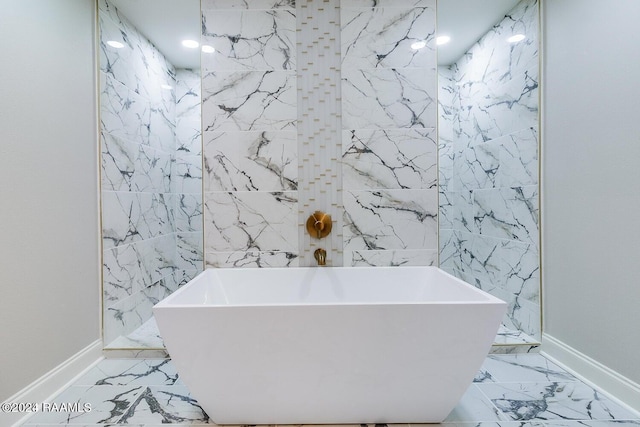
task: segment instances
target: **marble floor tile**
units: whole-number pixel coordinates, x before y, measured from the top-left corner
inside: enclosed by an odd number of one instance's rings
[[[469,387],[458,404],[444,421],[444,423],[467,422],[496,421],[505,420],[500,412],[484,394],[482,394],[475,384]]]
[[[175,423],[198,424],[209,423],[209,417],[190,395],[188,389],[184,386],[175,385],[177,386],[151,386],[146,388],[131,405],[120,419],[118,423],[127,424],[134,424],[139,423],[144,425],[151,424],[171,424]]]
[[[482,370],[489,373],[494,382],[508,383],[519,382],[517,383],[538,382],[567,382],[578,381],[578,379],[551,362],[540,354],[518,354],[508,358],[499,356],[488,356],[483,365]]]
[[[178,380],[178,375],[174,366],[169,359],[105,359],[78,380],[75,385],[97,386],[106,385],[143,385],[148,386],[171,385],[175,384]]]
[[[59,411],[36,412],[28,421],[26,425],[51,424],[66,425],[70,426],[98,424],[114,424],[118,422],[125,412],[144,390],[145,386],[71,386],[65,390],[52,401],[52,403],[76,403],[83,408],[86,403],[91,407],[80,411]]]
[[[507,418],[516,421],[543,420],[614,420],[637,419],[637,416],[592,388],[580,382],[540,382],[538,383],[480,383],[476,385]]]
[[[640,427],[640,415],[624,407],[585,384],[539,354],[488,355],[474,381],[455,408],[442,424],[443,427]],[[189,393],[187,388],[179,379],[173,363],[168,359],[104,359],[51,401],[61,403],[91,404],[91,411],[37,413],[26,421],[24,427],[48,427],[61,425],[91,427],[126,425],[140,427],[159,427],[169,424],[177,426],[197,426],[214,425]],[[363,427],[428,427],[434,424],[370,424]]]
[[[120,336],[109,344],[109,348],[164,348],[164,343],[160,334],[154,317],[152,317],[126,336]]]

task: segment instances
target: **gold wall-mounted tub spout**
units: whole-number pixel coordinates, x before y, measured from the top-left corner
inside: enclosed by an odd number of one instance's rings
[[[314,257],[316,260],[319,266],[323,266],[326,265],[326,250],[322,249],[323,248],[319,248],[314,251]]]
[[[308,232],[311,236],[319,239],[327,236],[331,232],[332,226],[331,216],[330,215],[320,211],[315,211],[308,219],[306,223],[306,227]]]

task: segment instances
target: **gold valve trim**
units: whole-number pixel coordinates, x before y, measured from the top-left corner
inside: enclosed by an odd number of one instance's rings
[[[325,237],[330,234],[332,227],[332,223],[330,215],[320,211],[315,211],[308,219],[306,223],[306,227],[308,232],[311,236],[319,239]]]

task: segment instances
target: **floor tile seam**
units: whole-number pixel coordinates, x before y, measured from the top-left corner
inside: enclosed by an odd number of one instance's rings
[[[497,421],[493,420],[488,420],[484,422],[491,422],[511,421],[515,421],[510,418],[494,404],[494,403],[482,390],[477,384],[473,384],[473,385],[483,398],[490,404],[498,418],[501,418]],[[473,420],[477,423],[483,422],[482,420]]]
[[[537,384],[556,383],[560,384],[579,383],[586,384],[578,379],[572,380],[567,379],[559,380],[545,379],[547,380],[524,380],[502,381],[492,381],[480,382],[474,383],[478,385],[487,384],[493,384],[497,385],[502,384]]]

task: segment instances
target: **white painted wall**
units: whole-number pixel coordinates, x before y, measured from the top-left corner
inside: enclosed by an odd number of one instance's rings
[[[99,338],[99,297],[98,204],[94,33],[95,13],[93,0],[9,0],[2,2],[0,15],[0,169],[0,401],[17,392]]]
[[[637,30],[640,7],[638,0],[546,0],[544,4],[544,41],[543,160],[543,282],[545,332],[591,358],[635,382],[640,383],[640,198],[640,34]]]

